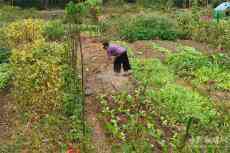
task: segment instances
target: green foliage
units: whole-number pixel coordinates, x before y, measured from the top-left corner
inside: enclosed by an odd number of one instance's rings
[[[143,85],[148,86],[162,86],[168,83],[175,81],[174,75],[171,73],[170,73],[169,69],[160,62],[160,60],[154,59],[148,59],[144,60],[134,59],[132,62],[132,63],[134,74],[135,79],[141,82]]]
[[[185,37],[190,38],[192,36],[193,30],[192,30],[193,28],[197,23],[193,15],[189,12],[184,12],[177,15],[177,22],[180,29],[182,30]]]
[[[55,21],[51,21],[47,22],[45,26],[44,25],[44,29],[43,33],[48,40],[59,40],[64,37],[65,32],[64,25],[60,22],[62,21],[57,20]]]
[[[65,50],[63,44],[52,43],[48,44],[42,41],[36,41],[35,44],[27,44],[24,48],[16,49],[12,51],[11,61],[12,67],[14,74],[13,82],[14,86],[14,95],[21,110],[26,112],[33,113],[43,112],[44,113],[60,109],[61,107],[62,87],[61,89],[62,83],[60,73],[60,65],[64,62],[62,57],[65,55]]]
[[[145,6],[146,7],[151,7],[157,9],[167,9],[173,6],[174,2],[175,1],[169,0],[153,0],[155,1],[149,0],[139,0],[139,3]]]
[[[158,50],[158,51],[166,54],[170,54],[171,52],[171,51],[163,47],[162,47],[159,45],[155,43],[154,44],[153,42],[151,47],[154,49]]]
[[[9,62],[9,58],[11,53],[10,53],[9,49],[4,48],[0,48],[0,64],[4,63]]]
[[[172,119],[174,116],[177,121],[181,122],[186,123],[187,119],[191,117],[199,120],[202,124],[206,125],[213,119],[216,114],[216,112],[213,108],[209,100],[199,95],[198,93],[187,90],[184,88],[180,86],[171,84],[168,84],[155,94],[150,94],[154,100],[158,102],[168,114],[167,113],[169,119]]]
[[[22,9],[18,7],[14,7],[7,5],[1,5],[0,3],[0,27],[2,27],[7,24],[11,22],[19,20],[28,18],[32,18],[38,16],[38,14],[36,10],[32,9]]]
[[[147,141],[145,140],[134,140],[132,141],[131,141],[124,143],[120,146],[118,146],[114,145],[112,149],[112,153],[122,152],[127,153],[152,153],[153,147],[154,146]]]
[[[141,40],[157,39],[157,38],[165,40],[174,40],[179,37],[179,33],[176,29],[176,25],[167,18],[163,17],[151,16],[138,16],[129,23],[123,23],[123,27],[122,27],[120,32],[123,39],[126,39],[130,41]]]
[[[10,80],[12,73],[11,68],[9,64],[0,64],[0,90],[5,88],[6,86],[7,88],[8,83]]]
[[[181,51],[174,53],[169,55],[168,60],[167,58],[166,62],[170,68],[171,68],[176,71],[175,72],[181,76],[190,76],[193,71],[203,66],[208,66],[212,64],[208,58],[207,56],[202,55],[202,53],[198,51],[193,48],[182,48]]]
[[[221,68],[217,65],[212,65],[214,66],[208,67],[204,66],[194,72],[195,79],[192,81],[196,84],[204,84],[209,85],[209,87],[215,86],[213,87],[224,90],[229,90],[230,88],[230,72],[225,70]]]
[[[75,4],[74,2],[70,1],[67,5],[65,9],[66,15],[68,16],[66,16],[68,21],[71,22],[79,24],[81,24],[84,16],[86,16],[88,14],[89,10],[96,9],[94,10],[98,10],[101,8],[99,7],[102,3],[102,0],[88,0],[86,1],[80,2]]]
[[[222,20],[219,23],[214,21],[205,21],[201,20],[196,26],[194,26],[192,38],[201,42],[206,42],[211,44],[217,47],[221,47],[228,50],[230,41],[229,29],[230,27],[230,22]]]
[[[10,64],[5,64],[9,62],[9,58],[11,53],[10,52],[8,49],[2,48],[0,50],[0,90],[5,88],[5,86],[6,88],[11,78],[12,74],[12,72]]]
[[[230,70],[230,56],[222,53],[215,53],[217,54],[213,54],[211,57],[212,63],[217,65],[223,69]]]
[[[67,15],[73,15],[77,13],[77,8],[74,2],[72,1],[68,3],[65,9]]]
[[[24,19],[26,20],[21,20],[10,23],[9,25],[1,29],[4,34],[5,42],[9,48],[15,48],[23,45],[28,43],[32,43],[36,40],[40,39],[44,39],[42,35],[42,31],[44,26],[44,22],[43,20],[35,19]]]
[[[63,110],[66,115],[69,116],[77,115],[80,119],[80,113],[82,108],[81,103],[82,97],[81,99],[80,92],[81,94],[80,85],[80,79],[76,77],[73,71],[73,70],[70,69],[69,65],[66,64],[62,66],[61,74],[62,78],[64,91],[63,96]]]
[[[230,21],[226,20],[222,20],[219,22],[214,21],[216,20],[208,19],[203,19],[200,17],[200,13],[197,11],[195,11],[199,13],[183,13],[179,15],[178,14],[177,20],[178,24],[181,29],[183,33],[187,38],[191,38],[197,41],[204,42],[208,43],[217,48],[220,48],[224,50],[225,50],[227,54],[230,47],[230,37],[229,33],[230,25]]]

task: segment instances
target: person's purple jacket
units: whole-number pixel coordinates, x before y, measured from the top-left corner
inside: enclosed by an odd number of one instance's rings
[[[119,56],[123,53],[127,51],[126,48],[122,47],[118,45],[112,44],[110,44],[107,50],[107,53],[109,57],[114,56]]]

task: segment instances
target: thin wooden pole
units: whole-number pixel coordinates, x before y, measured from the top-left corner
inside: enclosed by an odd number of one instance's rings
[[[85,81],[84,76],[85,78],[84,71],[84,59],[83,50],[82,46],[81,35],[80,31],[78,31],[78,37],[80,50],[81,62],[81,78],[82,94],[82,114],[83,130],[83,135],[85,139],[86,135],[86,124],[85,109]],[[84,141],[83,146],[83,150],[84,152],[86,148],[85,143]]]

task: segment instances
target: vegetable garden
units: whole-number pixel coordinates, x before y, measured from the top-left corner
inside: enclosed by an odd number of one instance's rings
[[[212,153],[226,153],[230,151],[229,145],[230,133],[230,56],[230,23],[228,17],[218,20],[212,17],[213,6],[220,3],[216,1],[204,3],[198,0],[191,1],[158,1],[154,4],[149,0],[132,1],[112,1],[88,0],[67,3],[64,10],[58,10],[62,15],[50,15],[54,10],[38,10],[30,8],[22,8],[5,4],[0,4],[0,105],[0,133],[5,133],[6,136],[0,134],[0,152],[5,153],[45,153],[50,152],[71,153],[154,153],[199,153],[203,152]],[[132,68],[132,76],[116,76],[111,72],[112,63],[107,61],[106,53],[100,41],[106,39],[112,43],[119,44],[127,49]]]

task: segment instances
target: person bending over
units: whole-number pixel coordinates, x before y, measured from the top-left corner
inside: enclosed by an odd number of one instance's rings
[[[109,60],[111,60],[111,57],[114,56],[115,56],[114,65],[113,64],[114,69],[114,73],[115,71],[118,75],[121,71],[122,66],[125,73],[125,75],[127,75],[131,73],[131,71],[130,73],[131,68],[128,57],[127,53],[127,49],[118,45],[114,44],[110,44],[108,41],[104,41],[106,42],[103,42],[103,46],[105,50],[106,49]]]

